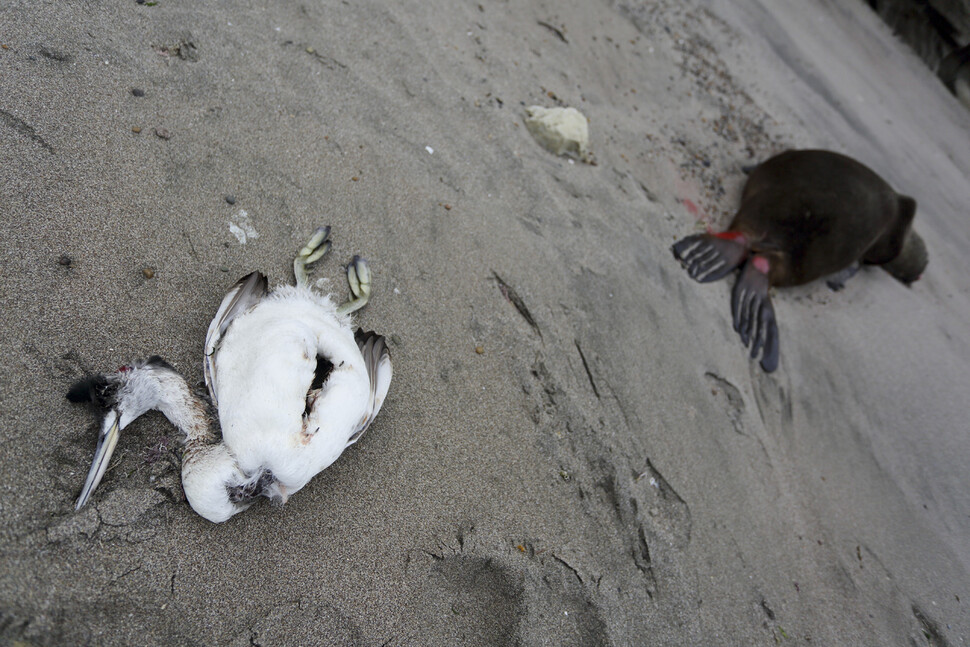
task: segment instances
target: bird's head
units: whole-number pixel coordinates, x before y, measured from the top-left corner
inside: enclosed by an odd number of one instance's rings
[[[76,504],[76,510],[85,505],[101,481],[106,471],[122,430],[134,420],[149,410],[161,407],[171,399],[172,391],[188,391],[183,380],[169,364],[159,357],[154,356],[146,360],[142,360],[121,367],[114,373],[97,375],[83,379],[72,386],[66,397],[73,402],[89,402],[94,404],[103,414],[95,455],[84,486]]]

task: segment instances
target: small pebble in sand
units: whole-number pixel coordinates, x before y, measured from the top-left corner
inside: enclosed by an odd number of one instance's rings
[[[155,273],[153,269],[154,268],[147,267],[142,270],[142,273],[146,279],[151,279],[154,277]]]
[[[350,179],[354,182],[360,181],[358,176],[354,176]]]
[[[135,126],[136,127],[132,127],[131,131],[136,134],[138,134],[142,131],[141,127]]]
[[[58,260],[58,263],[63,266],[68,267],[72,265],[72,258],[65,254],[61,254]]]
[[[219,268],[221,272],[229,272],[229,267],[225,266],[222,266]]]
[[[475,351],[478,355],[484,354],[485,350],[483,346],[479,345],[480,346],[476,346]]]
[[[231,194],[225,196],[225,200],[228,204],[232,205],[235,204],[236,200],[235,196]]]
[[[131,90],[131,94],[136,97],[144,97],[146,93],[142,90],[138,88],[132,88]]]
[[[315,49],[312,47],[307,47],[306,50],[306,52],[310,54],[314,54],[315,53]]]
[[[170,140],[171,136],[170,132],[166,129],[162,127],[156,127],[154,130],[155,135],[160,138],[164,140]]]

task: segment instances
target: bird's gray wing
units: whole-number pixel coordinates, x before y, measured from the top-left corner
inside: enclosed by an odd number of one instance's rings
[[[363,356],[370,384],[367,408],[355,431],[348,441],[348,446],[357,441],[370,425],[380,410],[388,391],[392,375],[392,367],[390,353],[384,337],[372,331],[365,332],[359,329],[355,334],[355,338]]]
[[[215,359],[222,337],[234,319],[254,307],[268,292],[268,284],[267,279],[261,272],[252,272],[241,279],[234,285],[224,297],[216,314],[210,324],[206,335],[204,361],[204,378],[213,404],[218,407],[218,402],[215,384],[216,368]]]

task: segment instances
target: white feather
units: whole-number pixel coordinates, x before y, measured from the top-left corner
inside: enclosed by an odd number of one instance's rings
[[[245,474],[268,469],[290,495],[339,457],[368,406],[369,380],[363,359],[346,316],[338,315],[331,300],[305,287],[284,286],[276,290],[231,324],[214,359],[217,370],[216,389],[220,399],[219,414],[224,439]],[[316,367],[318,354],[327,358],[335,366],[308,414],[304,417],[307,396]]]

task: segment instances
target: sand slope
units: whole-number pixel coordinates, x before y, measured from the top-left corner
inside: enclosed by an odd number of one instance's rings
[[[158,4],[0,3],[0,357],[5,358],[0,391],[0,637],[33,645],[960,645],[970,633],[970,452],[965,411],[970,373],[968,114],[863,3],[737,0],[631,3],[232,3],[197,5],[162,1]],[[390,337],[396,374],[383,413],[361,441],[281,510],[263,504],[218,527],[195,515],[180,496],[174,432],[154,413],[126,430],[114,466],[88,509],[72,511],[96,442],[92,415],[62,398],[74,378],[158,352],[197,383],[205,329],[225,290],[254,268],[284,282],[293,256],[317,224],[333,225],[334,253],[318,270],[344,295],[339,265],[360,252],[373,263],[376,295],[359,322]],[[782,367],[767,377],[746,356],[730,326],[729,282],[693,284],[668,252],[679,236],[730,220],[748,164],[790,147],[828,147],[859,157],[920,203],[917,225],[932,254],[926,277],[908,291],[879,269],[863,271],[838,295],[819,285],[781,292],[773,299],[781,328]],[[532,141],[523,124],[524,105],[573,105],[589,116],[595,167],[555,158]]]

